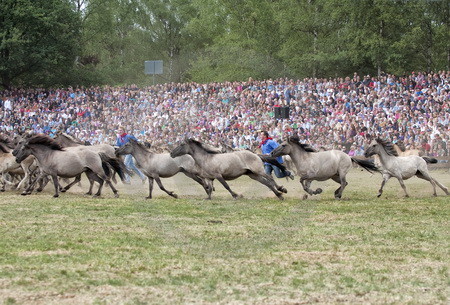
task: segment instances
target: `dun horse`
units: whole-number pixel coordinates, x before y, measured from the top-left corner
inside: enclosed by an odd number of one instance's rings
[[[163,185],[160,178],[166,178],[171,177],[180,172],[182,172],[189,177],[193,179],[204,187],[208,194],[207,186],[205,183],[197,174],[199,170],[196,166],[194,159],[190,156],[182,156],[173,158],[167,153],[158,154],[150,151],[145,144],[142,144],[130,138],[130,141],[116,150],[116,155],[123,155],[130,154],[134,157],[139,168],[149,179],[149,195],[146,199],[151,199],[152,197],[153,184],[155,180],[162,191],[175,198],[179,197],[172,191],[168,191]]]
[[[97,181],[100,185],[95,196],[100,196],[104,181],[111,187],[116,197],[118,197],[118,193],[110,181],[110,167],[113,167],[123,178],[123,168],[117,160],[109,158],[105,154],[100,154],[87,150],[79,150],[77,151],[64,149],[51,138],[44,135],[36,135],[28,139],[23,143],[21,148],[15,151],[16,161],[20,162],[30,155],[34,155],[38,161],[41,171],[41,176],[50,175],[53,180],[55,191],[54,197],[59,197],[59,186],[58,177],[69,178],[77,177],[70,185],[79,182],[80,174],[85,172],[90,180]],[[61,191],[67,190],[67,188]]]
[[[409,197],[404,181],[405,180],[415,176],[428,181],[433,185],[433,195],[437,197],[436,188],[436,183],[448,196],[449,194],[448,189],[429,175],[427,163],[436,163],[437,159],[426,157],[413,156],[399,157],[392,143],[381,139],[376,139],[371,142],[365,152],[365,156],[369,157],[374,155],[378,155],[382,164],[382,170],[383,180],[379,190],[378,197],[382,195],[384,184],[392,177],[397,178],[407,197]]]
[[[170,152],[173,158],[187,154],[192,156],[196,163],[201,169],[200,175],[210,183],[215,178],[229,191],[233,198],[241,197],[231,190],[226,180],[233,180],[243,175],[247,175],[251,178],[265,185],[274,192],[279,199],[283,199],[282,193],[288,192],[284,187],[277,185],[273,178],[265,173],[262,159],[257,155],[249,151],[244,150],[227,153],[221,153],[216,150],[211,149],[196,140],[189,139]],[[208,187],[208,199],[211,199],[212,187]]]
[[[349,156],[344,152],[337,150],[323,151],[317,152],[308,145],[300,143],[298,138],[291,137],[272,152],[272,156],[277,157],[283,155],[289,155],[297,168],[297,172],[300,177],[300,182],[305,192],[304,199],[309,195],[321,194],[322,190],[321,188],[314,190],[310,190],[311,182],[315,180],[320,181],[331,179],[341,185],[334,193],[336,199],[341,199],[344,189],[347,185],[346,176],[352,166],[352,161],[369,171],[377,169],[373,163],[369,161],[355,159]]]

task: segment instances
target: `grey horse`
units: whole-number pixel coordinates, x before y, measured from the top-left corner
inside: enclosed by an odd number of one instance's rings
[[[194,159],[196,163],[201,168],[200,176],[211,182],[216,179],[229,191],[233,198],[241,197],[231,190],[226,180],[233,180],[243,175],[247,175],[251,178],[265,185],[274,192],[279,199],[283,200],[282,193],[288,192],[285,188],[277,185],[273,178],[265,173],[262,159],[263,157],[246,150],[230,152],[231,153],[221,153],[208,147],[200,142],[193,139],[187,139],[170,153],[172,157],[176,157],[188,154]],[[211,199],[212,188],[208,187],[208,199]]]
[[[384,184],[392,177],[397,178],[407,197],[409,197],[404,181],[414,176],[429,181],[433,187],[433,195],[437,197],[436,188],[436,183],[448,196],[449,194],[448,189],[439,182],[430,176],[427,166],[427,163],[435,163],[438,161],[434,158],[417,156],[415,155],[400,157],[392,143],[388,141],[380,139],[374,139],[364,153],[366,157],[369,157],[375,155],[379,156],[381,164],[383,180],[379,190],[378,197],[382,195]]]
[[[303,188],[306,193],[303,198],[306,199],[310,195],[320,194],[323,189],[310,190],[311,181],[324,181],[331,179],[341,185],[335,192],[334,195],[336,199],[340,199],[347,184],[346,176],[352,166],[353,162],[369,171],[378,171],[377,167],[372,162],[351,157],[342,151],[338,150],[321,151],[317,152],[309,145],[300,143],[298,137],[290,137],[272,152],[272,156],[276,157],[284,155],[289,155],[297,168],[297,172],[300,177],[300,182]]]
[[[58,177],[69,178],[76,177],[75,181],[68,185],[63,191],[67,190],[70,186],[78,182],[81,178],[80,174],[85,172],[90,180],[97,181],[100,185],[98,190],[95,196],[100,196],[104,181],[111,187],[116,197],[118,197],[118,193],[110,181],[111,171],[111,167],[115,169],[122,178],[124,174],[124,168],[117,159],[111,159],[104,154],[100,154],[87,150],[78,150],[64,149],[52,139],[45,135],[35,135],[30,138],[25,140],[20,147],[16,148],[14,152],[17,162],[20,162],[30,155],[34,155],[38,161],[41,171],[40,176],[49,175],[52,177],[55,189],[54,197],[59,197],[59,186]]]
[[[171,177],[180,172],[193,179],[205,188],[205,190],[208,194],[208,185],[198,175],[199,170],[195,163],[194,159],[190,156],[181,156],[172,158],[169,153],[155,153],[150,150],[145,143],[141,143],[131,138],[127,144],[115,150],[117,155],[125,155],[130,154],[135,158],[137,166],[149,179],[149,195],[147,199],[152,199],[153,182],[156,181],[161,190],[175,198],[179,197],[172,191],[168,191],[163,185],[160,178],[166,178]]]

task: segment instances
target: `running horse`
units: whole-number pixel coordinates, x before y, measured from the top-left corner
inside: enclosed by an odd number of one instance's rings
[[[297,173],[300,177],[300,182],[303,188],[306,193],[303,198],[306,199],[310,195],[320,194],[322,189],[311,190],[310,188],[312,181],[324,181],[331,179],[341,185],[335,192],[334,195],[336,199],[340,199],[344,190],[348,183],[346,180],[346,175],[352,167],[352,163],[355,163],[369,171],[377,171],[378,169],[373,162],[359,159],[351,157],[341,150],[316,151],[310,146],[306,144],[302,144],[297,137],[290,137],[272,152],[272,156],[276,157],[286,155],[290,156],[297,169]]]
[[[437,197],[436,188],[436,184],[444,191],[446,195],[449,195],[448,189],[434,178],[430,176],[427,166],[427,163],[438,163],[435,158],[415,156],[415,155],[402,157],[398,155],[393,143],[378,138],[372,141],[365,152],[365,156],[368,157],[375,155],[379,156],[382,167],[382,171],[383,180],[379,190],[378,197],[382,195],[384,184],[392,177],[397,178],[404,191],[406,197],[409,197],[404,181],[414,176],[429,181],[433,187],[433,195]]]
[[[53,180],[55,191],[53,197],[58,197],[60,188],[59,186],[58,177],[69,178],[76,177],[75,181],[68,185],[63,191],[67,190],[70,186],[78,182],[81,177],[81,173],[85,172],[90,181],[95,181],[99,183],[99,187],[95,196],[100,196],[103,185],[105,181],[112,189],[116,198],[119,194],[110,181],[111,167],[118,172],[120,177],[124,178],[124,166],[116,159],[112,159],[101,153],[99,154],[89,150],[75,150],[62,147],[51,138],[45,135],[35,135],[30,138],[25,140],[20,146],[15,149],[14,153],[16,157],[16,161],[19,163],[30,155],[34,155],[38,161],[41,172],[40,176],[50,175]]]
[[[170,153],[173,158],[188,154],[192,157],[200,168],[200,176],[206,179],[211,184],[213,179],[217,179],[230,193],[234,199],[243,197],[232,191],[226,181],[235,179],[243,175],[247,175],[251,178],[267,186],[280,200],[284,199],[281,193],[287,193],[287,190],[282,186],[278,186],[272,177],[265,173],[263,163],[264,156],[259,156],[247,150],[237,151],[226,153],[222,153],[215,149],[213,149],[194,139],[187,139]],[[211,199],[212,187],[208,187],[208,199]]]

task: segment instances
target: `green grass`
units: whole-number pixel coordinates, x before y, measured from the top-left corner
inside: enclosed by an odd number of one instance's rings
[[[265,187],[245,178],[230,182],[231,187],[247,198],[234,201],[217,182],[213,201],[205,201],[201,188],[182,176],[163,180],[168,189],[175,190],[181,197],[177,200],[170,198],[159,190],[155,190],[155,200],[144,200],[148,188],[135,181],[132,187],[120,185],[121,198],[113,199],[110,190],[104,189],[104,199],[95,199],[81,194],[86,187],[86,183],[54,200],[50,186],[41,194],[23,197],[12,191],[0,194],[0,304],[230,304],[301,304],[305,303],[400,304],[449,304],[449,239],[450,199],[439,190],[437,198],[431,197],[431,185],[417,178],[406,182],[412,198],[404,198],[398,182],[393,180],[388,183],[382,198],[375,198],[382,179],[354,169],[348,177],[349,185],[344,193],[344,200],[334,201],[333,194],[336,184],[332,182],[312,183],[324,189],[324,194],[305,200],[298,200],[303,194],[297,182],[278,180],[290,190],[285,201],[278,201]],[[432,172],[433,176],[450,187],[449,172]]]

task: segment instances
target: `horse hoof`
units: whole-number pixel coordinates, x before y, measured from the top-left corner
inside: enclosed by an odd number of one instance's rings
[[[280,194],[281,195],[277,195],[278,199],[280,200],[284,200],[284,197]]]
[[[305,193],[302,198],[304,200],[306,200],[308,197],[307,193],[306,195]]]
[[[21,195],[24,196],[28,195],[28,193],[26,192],[22,192]]]
[[[60,192],[64,193],[68,190],[65,189],[61,189]]]
[[[281,186],[281,188],[280,186],[278,190],[283,193],[287,193],[287,189],[285,187]]]
[[[115,198],[119,198],[119,194],[117,193],[115,193],[114,196]]]
[[[320,188],[318,188],[315,193],[316,194],[320,194],[324,191]]]
[[[382,194],[380,192],[377,196],[378,198],[381,197]]]
[[[3,189],[0,190],[1,192],[5,192],[5,190]]]
[[[58,194],[54,194],[53,196],[54,198],[58,198],[60,196]]]
[[[174,193],[172,194],[171,195],[171,196],[177,199],[178,199],[178,195]]]

